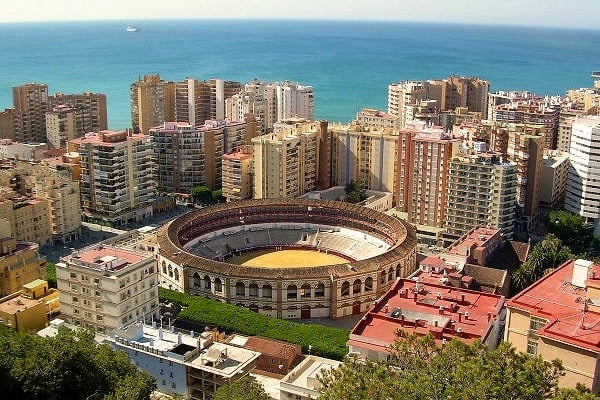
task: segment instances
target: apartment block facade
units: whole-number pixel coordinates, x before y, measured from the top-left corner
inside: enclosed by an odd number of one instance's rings
[[[263,130],[270,132],[276,122],[292,118],[302,118],[310,120],[314,119],[314,92],[312,87],[291,82],[269,82],[254,80],[245,84],[242,91],[232,96],[226,103],[226,118],[232,120],[242,120],[246,114],[254,114],[262,123]]]
[[[600,116],[577,116],[574,121],[572,127],[572,134],[569,154],[570,164],[566,186],[565,209],[584,218],[588,222],[596,225],[595,235],[599,232],[598,223],[600,219],[600,189],[596,183],[596,179],[600,162]]]
[[[224,154],[222,158],[222,167],[223,171],[222,182],[222,193],[227,202],[239,200],[251,199],[253,195],[253,149],[251,145],[239,147],[237,150]]]
[[[94,329],[100,332],[108,332],[144,319],[159,319],[158,282],[156,260],[150,253],[106,245],[96,245],[76,251],[56,264],[57,283],[61,296],[61,317],[73,325]]]
[[[460,140],[449,135],[439,128],[424,128],[411,126],[400,130],[397,154],[396,184],[397,202],[396,206],[399,211],[407,213],[408,221],[414,224],[439,228],[443,227],[446,221],[447,191],[450,161],[458,152]]]
[[[90,219],[113,225],[119,226],[131,221],[139,221],[152,215],[152,202],[157,193],[150,137],[142,134],[129,134],[124,131],[114,131],[107,130],[88,134],[82,138],[75,139],[69,142],[69,150],[78,152],[80,156],[81,168],[81,199],[84,218]]]
[[[68,106],[77,111],[81,119],[81,125],[77,131],[77,136],[81,136],[86,133],[91,132],[96,132],[108,129],[107,104],[106,94],[86,92],[82,93],[72,94],[56,93],[49,97],[49,111],[58,106]]]
[[[28,83],[23,85],[12,88],[13,100],[14,135],[16,140],[20,142],[37,143],[46,143],[46,127],[45,114],[49,107],[48,90],[48,85],[39,83]]]
[[[315,189],[318,176],[319,156],[319,138],[320,132],[318,123],[300,123],[281,129],[275,133],[259,136],[252,139],[254,158],[254,198],[258,199],[265,198],[280,198],[295,197]]]
[[[340,185],[344,186],[352,181],[361,182],[367,190],[394,192],[397,146],[399,137],[397,131],[389,128],[376,128],[357,123],[346,125],[332,124],[328,126],[329,146],[330,150],[328,159],[331,169],[331,180],[333,185]]]
[[[421,81],[409,81],[393,83],[388,86],[388,113],[400,117],[400,126],[404,127],[415,119],[415,112],[422,114],[427,111],[434,115],[443,111],[454,110],[458,107],[465,107],[470,111],[480,113],[482,119],[487,117],[487,98],[489,90],[489,82],[475,77],[463,77],[451,76],[445,79]]]
[[[446,204],[446,218],[444,238],[444,247],[457,240],[476,226],[487,226],[500,229],[504,238],[512,241],[515,218],[517,169],[516,165],[501,162],[499,156],[487,153],[477,155],[456,157],[450,161],[448,179],[448,194]]]

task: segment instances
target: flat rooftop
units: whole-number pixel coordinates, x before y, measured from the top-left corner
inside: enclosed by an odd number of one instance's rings
[[[136,323],[128,326],[124,329],[115,330],[112,334],[128,342],[120,345],[128,346],[145,351],[150,351],[165,358],[168,358],[195,368],[211,371],[225,377],[230,377],[235,375],[245,368],[258,357],[261,353],[222,343],[213,342],[211,337],[197,335],[193,337],[188,334],[173,332],[166,328],[155,327]],[[190,351],[194,353],[189,357],[183,357]]]
[[[107,245],[95,245],[74,252],[70,255],[61,259],[69,264],[76,265],[93,269],[117,271],[151,257],[150,255],[128,249],[121,248]]]
[[[335,369],[342,363],[338,361],[315,356],[307,356],[304,360],[284,377],[281,380],[281,386],[288,390],[289,386],[293,386],[294,392],[299,393],[305,391],[306,397],[312,393],[306,392],[306,390],[313,391],[319,391],[321,385],[318,378],[325,370]]]
[[[480,292],[431,283],[425,283],[407,279],[400,279],[390,289],[365,315],[352,330],[348,344],[384,352],[397,339],[396,330],[423,335],[432,333],[438,342],[455,338],[468,342],[478,339],[485,341],[493,326],[498,315],[501,311],[505,301],[504,296]]]
[[[40,303],[41,299],[30,299],[19,294],[18,296],[11,298],[4,302],[0,303],[0,312],[12,315],[25,310],[34,306]]]

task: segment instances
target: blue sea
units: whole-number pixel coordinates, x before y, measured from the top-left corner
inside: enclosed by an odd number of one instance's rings
[[[564,94],[567,89],[592,86],[591,70],[600,70],[600,31],[517,27],[380,22],[236,20],[147,20],[143,21],[93,21],[85,22],[0,24],[0,108],[12,107],[11,87],[28,82],[47,82],[50,92],[77,93],[88,91],[107,94],[110,129],[122,129],[130,126],[129,85],[141,75],[158,72],[164,79],[178,81],[188,77],[203,79],[217,78],[245,82],[254,78],[270,81],[290,80],[314,86],[316,118],[340,122],[349,122],[361,107],[387,108],[387,85],[395,81],[442,78],[452,74],[478,76],[490,81],[492,90],[528,90],[540,95]],[[139,26],[140,32],[125,32],[128,24]]]

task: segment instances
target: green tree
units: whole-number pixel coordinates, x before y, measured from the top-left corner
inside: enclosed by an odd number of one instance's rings
[[[206,186],[197,186],[193,188],[191,192],[194,203],[205,205],[213,204],[213,193],[211,189]]]
[[[46,264],[46,279],[50,288],[57,288],[56,271],[56,267],[54,263],[48,262]]]
[[[345,186],[346,200],[347,202],[355,204],[364,201],[367,197],[366,190],[363,183],[352,180],[352,181]]]
[[[575,389],[559,389],[557,395],[552,399],[557,400],[596,400],[600,399],[596,394],[592,394],[590,390],[580,383],[578,383]]]
[[[225,201],[225,196],[224,198],[222,189],[217,189],[212,192],[213,204],[226,202]]]
[[[320,399],[329,400],[345,398],[360,399],[453,399],[457,400],[478,399],[500,400],[519,399],[539,400],[551,398],[557,393],[557,381],[564,371],[559,361],[546,362],[541,358],[519,353],[507,343],[501,343],[497,349],[491,350],[479,341],[469,345],[455,339],[442,346],[437,344],[432,336],[419,337],[412,335],[400,338],[390,348],[390,358],[386,361],[362,361],[352,358],[347,359],[338,369],[324,372],[320,379],[323,386]]]
[[[552,234],[547,234],[542,241],[536,244],[521,267],[511,273],[511,280],[512,294],[517,293],[534,282],[541,278],[541,277],[566,261],[575,257],[569,247],[565,246],[559,238]]]
[[[9,331],[0,332],[0,349],[3,355],[0,365],[0,376],[2,380],[0,387],[0,398],[16,398],[26,400],[49,399],[72,399],[76,400],[93,399],[112,399],[137,400],[148,399],[155,387],[154,379],[134,366],[125,353],[113,350],[109,345],[95,343],[93,333],[83,330],[74,332],[62,327],[54,338],[44,338],[28,333],[17,333]]]
[[[593,238],[591,228],[586,225],[584,218],[579,215],[562,210],[556,210],[549,213],[546,220],[548,231],[556,236],[577,255],[582,255],[588,252]]]
[[[224,385],[217,389],[214,396],[213,400],[269,400],[270,398],[268,394],[264,390],[263,386],[251,377],[247,376],[228,384]]]

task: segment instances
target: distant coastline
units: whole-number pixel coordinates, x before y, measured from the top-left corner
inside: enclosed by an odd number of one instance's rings
[[[107,93],[110,129],[121,129],[130,126],[129,85],[141,75],[159,72],[164,79],[179,81],[189,76],[201,79],[219,78],[244,82],[254,79],[296,81],[315,87],[316,118],[347,123],[362,107],[387,108],[387,85],[394,81],[441,78],[452,74],[478,76],[490,81],[492,91],[513,89],[528,90],[541,95],[563,95],[567,89],[592,86],[591,71],[600,69],[600,31],[556,28],[392,22],[388,21],[214,20],[179,19],[175,20],[143,20],[143,35],[121,35],[126,25],[142,26],[141,21],[86,21],[0,24],[0,33],[4,39],[0,46],[4,59],[0,67],[0,108],[11,107],[11,87],[32,81],[48,83],[50,92],[77,93],[85,91]]]

